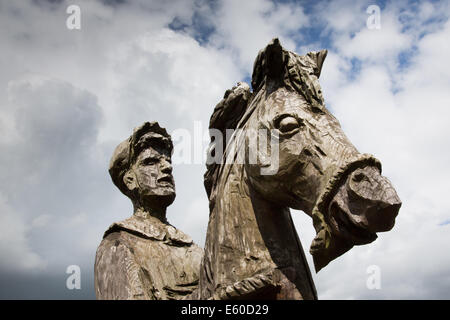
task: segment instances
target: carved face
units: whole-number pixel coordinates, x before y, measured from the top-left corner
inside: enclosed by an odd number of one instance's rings
[[[130,190],[135,191],[136,196],[138,196],[140,201],[151,205],[164,206],[170,205],[175,200],[175,187],[172,172],[171,158],[166,149],[159,147],[153,143],[152,146],[143,146],[137,156],[135,161],[130,169],[124,177],[124,182]]]
[[[261,169],[264,163],[246,164],[246,170],[251,185],[266,199],[279,204],[302,210],[311,216],[325,191],[334,189],[326,206],[325,215],[331,231],[358,244],[372,242],[376,237],[374,232],[387,231],[392,227],[400,206],[400,201],[389,181],[381,176],[379,168],[371,165],[351,166],[366,155],[361,155],[344,134],[338,121],[325,109],[315,109],[309,105],[301,95],[282,87],[273,92],[261,102],[249,120],[248,128],[272,130],[278,134],[279,156],[278,171],[272,175],[261,175]],[[342,172],[340,179],[335,177]]]
[[[326,109],[319,81],[322,66],[328,51],[311,52],[303,56],[284,50],[277,39],[273,39],[258,55],[255,61],[252,77],[253,94],[246,86],[239,85],[226,93],[224,98],[215,108],[211,122],[222,130],[229,127],[237,128],[226,148],[226,163],[235,163],[239,166],[229,168],[243,169],[240,165],[244,164],[245,173],[234,178],[246,182],[250,187],[249,194],[261,201],[268,201],[281,208],[289,207],[302,210],[311,216],[317,233],[311,246],[311,250],[317,270],[348,250],[354,245],[368,243],[376,239],[376,232],[386,231],[393,227],[401,202],[388,179],[382,176],[380,162],[371,155],[359,153],[345,135],[336,118]],[[210,165],[205,179],[208,195],[215,190],[216,178],[226,179],[230,171],[220,170]],[[266,144],[259,145],[254,141],[265,136]],[[210,205],[215,203],[217,194],[211,193]],[[213,141],[212,146],[217,147]]]
[[[354,146],[347,139],[341,129],[338,121],[326,110],[313,110],[301,95],[291,92],[284,88],[279,88],[269,96],[250,121],[249,127],[272,130],[278,134],[279,150],[279,163],[278,172],[273,175],[260,175],[260,164],[247,166],[251,183],[261,192],[277,202],[287,202],[290,207],[310,213],[321,191],[325,186],[331,173],[339,164],[342,156],[348,157],[358,153]],[[275,194],[268,191],[271,190],[283,190]]]

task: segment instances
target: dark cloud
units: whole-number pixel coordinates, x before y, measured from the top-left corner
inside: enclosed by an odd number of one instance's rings
[[[10,108],[15,124],[15,139],[2,146],[2,153],[0,175],[2,181],[7,181],[0,188],[0,194],[7,199],[6,216],[10,215],[16,221],[14,225],[2,225],[1,228],[17,228],[17,230],[8,230],[15,237],[23,237],[24,229],[31,247],[15,246],[20,238],[7,239],[12,242],[12,250],[31,250],[37,253],[41,261],[54,272],[70,264],[78,264],[91,267],[94,253],[89,254],[76,243],[88,236],[89,229],[82,225],[88,213],[85,208],[96,208],[96,198],[102,195],[107,196],[99,186],[105,184],[106,170],[102,170],[107,162],[103,154],[102,145],[97,145],[97,136],[102,117],[102,112],[94,95],[84,90],[78,89],[63,81],[38,77],[32,77],[10,83],[9,92]],[[5,261],[0,268],[10,270],[12,265],[21,261]],[[28,265],[32,272],[38,265]],[[13,257],[20,260],[20,251]],[[38,276],[29,281],[38,281]],[[103,145],[109,152],[110,147]]]
[[[89,181],[89,175],[94,172],[96,150],[93,149],[96,144],[98,131],[102,116],[102,112],[97,103],[95,96],[85,91],[75,88],[69,84],[61,81],[44,78],[11,82],[9,88],[10,108],[15,124],[17,141],[9,141],[7,146],[2,147],[6,156],[1,158],[2,166],[0,177],[9,183],[1,188],[2,193],[8,195],[11,201],[18,206],[27,206],[31,208],[46,208],[52,212],[58,209],[51,204],[55,203],[55,195],[69,200],[71,194],[75,194],[75,189],[79,189]],[[80,177],[76,180],[71,178]]]
[[[102,3],[106,5],[109,5],[114,7],[122,5],[128,2],[125,0],[101,0]]]
[[[35,300],[48,299],[95,299],[94,282],[94,277],[92,272],[84,272],[81,268],[81,282],[80,289],[75,289],[69,290],[66,286],[66,281],[69,274],[65,274],[65,269],[61,269],[59,272],[51,273],[32,273],[4,272],[0,273],[0,282],[2,286],[2,290],[0,290],[0,299],[31,299]]]

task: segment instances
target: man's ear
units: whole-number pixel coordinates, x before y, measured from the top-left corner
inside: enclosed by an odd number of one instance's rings
[[[127,186],[128,190],[133,191],[137,188],[136,176],[132,170],[128,170],[123,177],[123,181],[126,186]]]

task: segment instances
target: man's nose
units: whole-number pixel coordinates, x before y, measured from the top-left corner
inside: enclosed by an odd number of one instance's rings
[[[160,163],[160,168],[161,172],[167,174],[171,174],[172,172],[172,166],[169,160],[163,158]]]

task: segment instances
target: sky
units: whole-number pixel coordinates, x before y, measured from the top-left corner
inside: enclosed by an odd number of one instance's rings
[[[213,109],[225,92],[239,81],[249,82],[255,56],[273,37],[278,37],[285,48],[303,54],[315,50],[328,49],[320,80],[327,107],[339,120],[346,135],[361,152],[374,154],[383,163],[383,174],[391,180],[403,202],[394,228],[369,245],[355,247],[318,273],[312,272],[320,299],[450,299],[450,203],[447,199],[450,179],[450,61],[450,7],[447,1],[313,1],[212,1],[191,0],[15,1],[0,0],[0,266],[0,299],[95,299],[93,272],[95,252],[105,230],[112,222],[123,220],[132,214],[132,204],[113,184],[107,170],[115,146],[129,136],[134,128],[146,121],[157,121],[171,133],[188,132],[205,149],[209,141],[204,136]],[[204,161],[195,157],[193,150],[191,161],[173,163],[177,197],[166,213],[170,222],[191,236],[200,246],[204,245],[208,216],[208,201],[203,187]],[[306,253],[315,234],[311,219],[304,212],[292,210],[293,218]],[[79,265],[81,272],[81,289],[67,289],[67,269],[70,265]],[[80,7],[80,29],[68,29],[67,21],[71,14],[66,11],[71,4]],[[367,9],[372,5],[379,7],[379,29],[368,23],[373,12]],[[378,286],[369,285],[373,270],[377,271]],[[174,136],[175,156],[179,153],[180,139]],[[308,264],[313,268],[312,257],[307,253]]]

